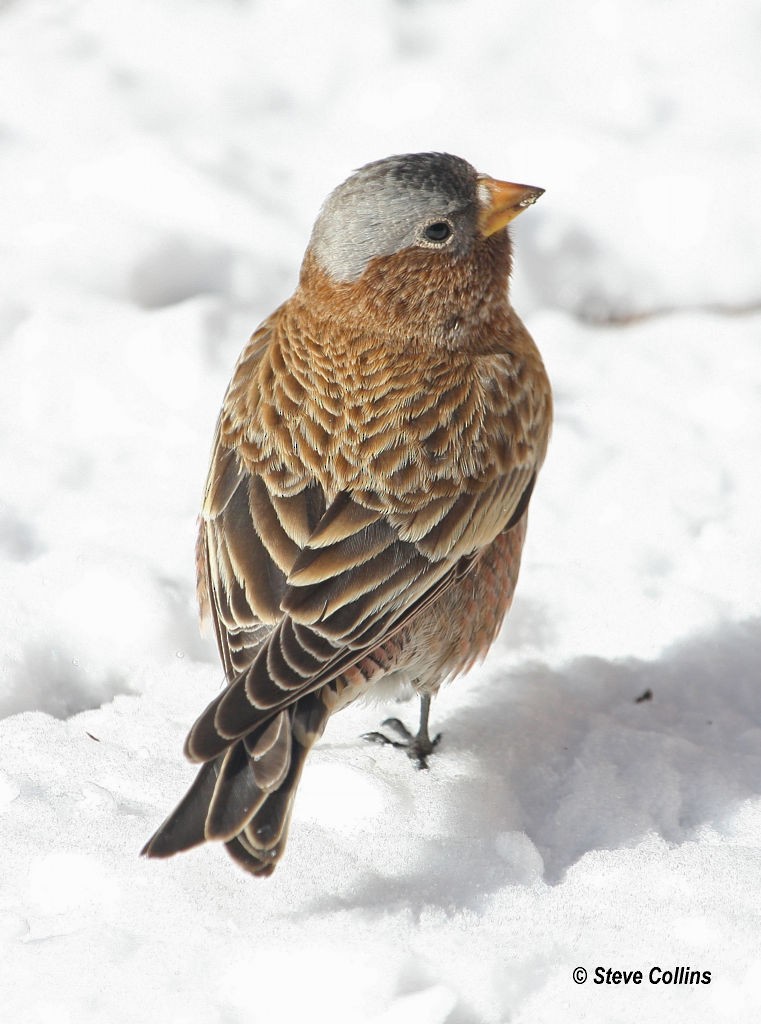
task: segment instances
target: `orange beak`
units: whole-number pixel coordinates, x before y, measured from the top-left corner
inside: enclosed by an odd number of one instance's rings
[[[481,174],[478,180],[478,194],[480,202],[480,210],[478,220],[478,227],[484,237],[491,235],[505,226],[539,198],[545,189],[501,181]]]

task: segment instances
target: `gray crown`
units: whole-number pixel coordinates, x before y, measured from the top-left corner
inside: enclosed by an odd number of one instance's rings
[[[475,222],[477,171],[463,159],[448,154],[423,153],[394,156],[365,165],[334,190],[324,202],[313,229],[309,248],[326,272],[337,281],[353,281],[360,278],[371,258],[393,254],[421,242],[421,232],[425,225],[439,219],[448,219],[455,231],[454,243],[459,250],[466,242]]]

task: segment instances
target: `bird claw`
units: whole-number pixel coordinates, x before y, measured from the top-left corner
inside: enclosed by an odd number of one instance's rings
[[[427,735],[413,735],[405,725],[398,718],[390,718],[381,723],[383,727],[397,734],[397,738],[391,737],[380,731],[375,731],[363,734],[361,738],[369,742],[392,746],[397,749],[403,749],[419,770],[428,769],[427,759],[438,744],[441,738],[440,732],[432,739]]]
[[[414,739],[413,735],[404,723],[400,719],[393,717],[385,719],[382,723],[382,727],[390,730],[395,733],[402,744],[406,746]]]

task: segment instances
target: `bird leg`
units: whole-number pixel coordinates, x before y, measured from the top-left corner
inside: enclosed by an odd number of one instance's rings
[[[405,750],[409,758],[415,762],[418,769],[428,769],[427,758],[433,751],[440,741],[441,734],[437,734],[432,740],[429,734],[428,727],[431,699],[430,695],[420,695],[421,705],[419,726],[417,734],[413,735],[399,718],[389,718],[383,721],[382,727],[392,732],[393,736],[389,736],[382,732],[378,731],[363,734],[362,738],[371,742],[390,745],[396,748]]]

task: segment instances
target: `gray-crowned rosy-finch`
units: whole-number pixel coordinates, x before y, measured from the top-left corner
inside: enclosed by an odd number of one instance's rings
[[[227,683],[190,729],[185,754],[201,766],[193,786],[144,848],[146,854],[160,858],[217,839],[240,864],[255,875],[270,875],[284,849],[293,800],[306,757],[332,714],[382,682],[411,685],[423,699],[420,730],[412,737],[393,719],[394,745],[405,745],[421,766],[433,747],[427,728],[430,699],[444,680],[466,670],[489,649],[511,602],[519,570],[529,499],[547,448],[552,416],[551,390],[539,352],[507,299],[512,250],[506,224],[541,195],[541,189],[494,180],[453,155],[426,153],[391,157],[362,167],[328,197],[314,226],[296,292],[257,329],[237,364],[218,421],[196,549],[200,605],[213,622]]]

